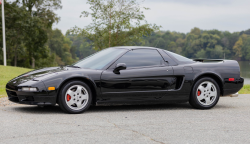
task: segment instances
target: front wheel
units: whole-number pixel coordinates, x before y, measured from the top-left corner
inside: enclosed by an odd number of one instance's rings
[[[203,109],[209,109],[215,106],[219,100],[220,94],[220,89],[217,83],[214,79],[208,77],[204,77],[204,78],[199,79],[195,84],[192,90],[192,92],[190,96],[189,102],[194,108]]]
[[[61,109],[68,113],[74,114],[81,113],[87,110],[91,104],[92,98],[92,94],[90,89],[88,85],[81,81],[71,81],[63,86],[60,93],[59,98],[59,105]]]

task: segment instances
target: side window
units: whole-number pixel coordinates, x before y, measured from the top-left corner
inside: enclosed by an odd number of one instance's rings
[[[120,63],[125,63],[128,69],[129,68],[134,67],[138,67],[151,66],[162,65],[163,61],[163,59],[157,50],[141,49],[137,50],[133,50],[128,52],[115,62],[117,63],[115,64]]]

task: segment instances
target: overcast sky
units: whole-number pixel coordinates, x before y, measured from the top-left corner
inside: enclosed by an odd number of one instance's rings
[[[215,29],[232,32],[245,30],[250,29],[250,0],[145,0],[141,5],[150,8],[150,10],[144,12],[148,23],[154,23],[162,26],[162,30],[167,30],[188,33],[193,27],[198,27],[206,30]],[[87,0],[62,0],[63,9],[55,11],[61,18],[60,22],[52,27],[61,29],[64,34],[68,29],[76,26],[83,28],[91,22],[91,18],[81,18],[79,17],[82,11],[88,11],[90,5],[86,4]]]

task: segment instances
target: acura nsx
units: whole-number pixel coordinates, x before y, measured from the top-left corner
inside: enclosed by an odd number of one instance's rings
[[[238,62],[234,60],[214,59],[190,59],[169,51],[157,48],[149,47],[123,46],[125,47],[114,47],[105,49],[94,54],[72,65],[61,67],[52,67],[35,70],[21,75],[8,82],[6,86],[6,90],[9,100],[16,103],[42,106],[59,104],[60,108],[68,113],[81,113],[87,110],[91,105],[124,104],[153,104],[173,102],[189,102],[192,107],[199,109],[209,109],[215,106],[219,100],[220,96],[237,96],[237,92],[243,87],[244,80],[240,75],[240,68]]]

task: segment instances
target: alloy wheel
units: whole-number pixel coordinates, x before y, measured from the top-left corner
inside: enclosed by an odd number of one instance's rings
[[[205,105],[209,105],[213,104],[217,97],[217,91],[216,87],[212,82],[206,81],[204,82],[202,82],[198,87],[196,93],[197,100],[198,100],[200,104]]]
[[[65,101],[67,105],[70,109],[77,110],[79,110],[83,108],[87,105],[89,99],[89,95],[87,89],[80,85],[74,85],[70,87],[67,91],[65,95]]]

